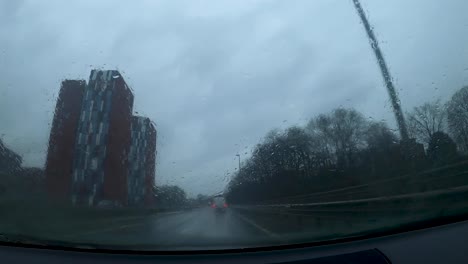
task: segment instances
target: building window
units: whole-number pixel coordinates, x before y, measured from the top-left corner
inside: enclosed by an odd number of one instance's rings
[[[97,158],[93,158],[91,162],[91,168],[92,170],[96,170],[97,168],[97,162],[98,164]]]

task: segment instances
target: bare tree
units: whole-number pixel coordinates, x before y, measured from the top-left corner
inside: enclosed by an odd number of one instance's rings
[[[445,108],[441,105],[439,100],[430,103],[426,103],[420,106],[414,108],[412,112],[407,114],[408,118],[408,124],[410,136],[420,141],[421,143],[428,144],[434,133],[439,132],[444,132],[445,128],[446,120],[446,113]]]
[[[163,208],[178,207],[186,205],[187,201],[187,199],[185,191],[181,188],[177,186],[173,185],[162,185],[164,186],[159,186],[155,188],[156,202],[157,206]]]
[[[384,122],[372,122],[368,127],[365,134],[365,140],[369,149],[382,149],[387,150],[398,142],[396,135],[392,132]]]
[[[335,148],[332,140],[330,135],[332,130],[330,116],[321,113],[318,117],[311,119],[306,127],[306,132],[311,135],[311,148],[315,155],[315,157],[318,167],[322,168],[330,166],[332,164],[336,163]]]
[[[448,164],[457,160],[458,158],[457,146],[455,142],[451,139],[449,135],[443,132],[436,132],[430,140],[427,152],[429,158],[434,165],[437,166]]]
[[[465,86],[455,93],[447,104],[448,124],[449,132],[453,137],[459,148],[462,152],[467,153],[468,151],[468,86]]]
[[[315,143],[318,145],[321,153],[332,153],[332,160],[343,165],[348,166],[352,161],[354,153],[359,149],[364,146],[364,132],[366,129],[367,123],[362,114],[353,109],[344,109],[341,108],[333,110],[330,114],[323,114],[311,120],[307,126],[307,131],[312,134],[312,137],[317,139]]]

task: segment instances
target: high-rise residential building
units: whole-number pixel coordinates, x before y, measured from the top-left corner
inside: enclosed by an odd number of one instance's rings
[[[155,172],[156,144],[156,130],[154,124],[146,117],[132,117],[133,105],[133,94],[118,71],[110,71],[92,70],[88,84],[81,80],[66,80],[62,84],[57,103],[51,131],[45,171],[47,188],[50,195],[54,198],[59,198],[77,205],[99,205],[100,203],[139,206],[152,204]]]
[[[128,161],[127,157],[131,142],[131,125],[133,106],[133,94],[118,71],[107,71],[93,70],[88,84],[85,88],[77,130],[72,176],[72,200],[73,204],[94,205],[101,201],[111,201],[127,206],[128,198],[127,182],[128,170]]]
[[[131,145],[128,157],[129,161],[128,193],[129,201],[129,205],[136,206],[151,205],[153,201],[153,190],[155,174],[156,152],[156,137],[157,132],[153,123],[146,117],[135,116],[132,118],[131,137]]]
[[[60,199],[66,199],[70,197],[71,193],[71,173],[73,169],[73,160],[75,145],[76,133],[79,122],[82,100],[86,84],[84,80],[66,80],[62,82],[56,105],[50,134],[47,158],[45,169],[46,179],[46,187],[48,192],[52,197]]]

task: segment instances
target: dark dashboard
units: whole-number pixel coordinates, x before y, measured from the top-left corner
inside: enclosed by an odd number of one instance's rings
[[[44,247],[8,245],[4,243],[0,248],[0,258],[3,263],[127,263],[349,263],[397,263],[401,264],[408,263],[468,263],[468,256],[466,244],[466,237],[468,237],[468,220],[450,224],[376,238],[319,246],[270,250],[252,251],[254,250],[220,251],[192,254],[188,252],[176,253],[139,252],[119,251],[107,251],[97,252],[86,249],[48,249]]]

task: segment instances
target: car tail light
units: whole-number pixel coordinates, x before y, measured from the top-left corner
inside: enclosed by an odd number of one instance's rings
[[[216,204],[212,204],[211,206],[212,208],[216,208]]]
[[[228,206],[228,204],[226,203],[224,203],[224,208],[227,208]]]

